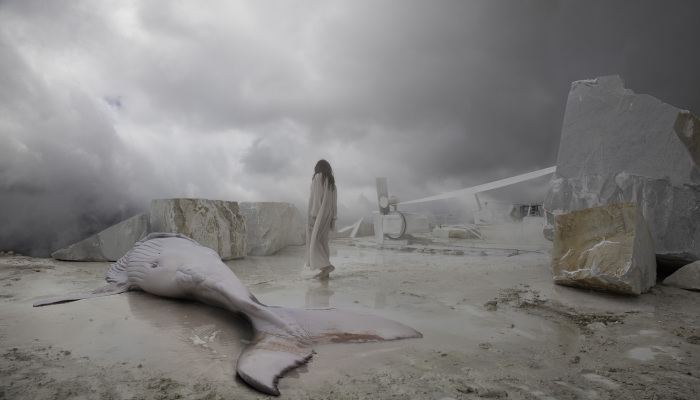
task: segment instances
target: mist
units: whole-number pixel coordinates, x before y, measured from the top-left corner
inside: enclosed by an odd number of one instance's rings
[[[304,213],[314,164],[323,157],[333,165],[339,192],[339,227],[353,222],[376,209],[375,176],[388,177],[389,191],[406,201],[489,182],[555,165],[567,96],[572,81],[619,74],[630,88],[700,116],[700,51],[700,4],[696,1],[442,1],[426,3],[419,1],[244,1],[115,3],[18,0],[0,2],[0,211],[0,250],[42,257],[147,209],[152,198],[195,197],[236,201],[291,201]],[[547,178],[484,194],[493,201],[529,203],[543,200]],[[449,213],[476,206],[472,198],[425,205],[426,213]]]

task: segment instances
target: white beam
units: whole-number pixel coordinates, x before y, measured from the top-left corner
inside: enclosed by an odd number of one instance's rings
[[[399,203],[400,204],[408,204],[438,200],[465,196],[474,194],[518,183],[556,172],[556,166],[547,168],[520,175],[492,182],[468,188],[442,194]]]

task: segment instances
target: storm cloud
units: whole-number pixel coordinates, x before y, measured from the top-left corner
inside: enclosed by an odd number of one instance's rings
[[[333,165],[338,185],[341,227],[376,209],[375,176],[387,176],[391,193],[408,200],[471,186],[555,165],[563,116],[571,81],[619,74],[634,92],[649,94],[684,110],[700,115],[700,4],[696,1],[301,1],[123,2],[5,0],[0,4],[0,249],[42,256],[147,209],[151,198],[196,197],[242,201],[290,201],[305,211],[313,165],[322,157]],[[539,179],[528,185],[497,190],[488,195],[508,201],[527,202],[542,200],[547,179]]]

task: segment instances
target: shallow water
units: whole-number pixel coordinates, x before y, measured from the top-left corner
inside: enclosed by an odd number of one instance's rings
[[[423,245],[404,249],[378,248],[361,241],[332,243],[335,270],[327,281],[312,279],[313,272],[304,268],[304,246],[287,248],[270,257],[247,257],[226,262],[263,304],[302,308],[340,308],[377,314],[407,324],[423,333],[424,338],[376,343],[320,345],[310,363],[286,374],[278,388],[290,398],[327,397],[363,398],[369,394],[381,398],[460,398],[473,387],[499,388],[513,398],[620,398],[646,389],[650,382],[675,382],[664,393],[688,394],[699,381],[691,374],[698,369],[696,345],[691,344],[698,313],[685,313],[686,293],[669,289],[668,295],[616,296],[554,285],[548,265],[550,258],[547,248],[533,248],[514,254],[511,245],[485,251],[475,247],[459,256],[449,250],[450,243],[435,246]],[[235,363],[251,336],[247,324],[225,311],[192,302],[167,299],[136,292],[38,308],[30,306],[38,300],[90,292],[103,284],[110,263],[72,263],[27,259],[11,265],[0,263],[0,335],[4,357],[0,368],[7,377],[0,378],[0,389],[18,386],[26,393],[89,374],[97,385],[111,384],[120,395],[112,398],[149,397],[163,388],[163,376],[185,385],[173,385],[171,395],[203,397],[206,391],[193,394],[184,388],[203,381],[228,396],[256,398],[257,394],[235,377]],[[635,372],[638,367],[667,374],[657,379],[654,374]],[[10,363],[7,359],[14,349],[23,353]],[[484,304],[495,300],[497,307],[490,311]]]

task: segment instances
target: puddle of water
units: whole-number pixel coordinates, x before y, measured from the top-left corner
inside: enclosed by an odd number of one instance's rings
[[[586,399],[595,399],[600,398],[596,390],[590,389],[586,390],[573,385],[568,382],[562,381],[554,381],[554,383],[567,388],[571,390],[576,393],[579,397],[577,398]]]
[[[482,293],[479,287],[488,285],[473,285],[473,278],[464,283],[469,292],[460,292],[458,286],[449,289],[456,292],[432,292],[419,286],[412,292],[411,286],[400,286],[393,282],[386,283],[373,279],[375,270],[380,269],[382,274],[389,272],[401,280],[411,280],[411,274],[417,270],[434,269],[439,273],[440,264],[432,265],[437,256],[417,253],[407,254],[391,250],[350,248],[337,250],[336,275],[343,278],[321,281],[300,277],[301,268],[296,268],[290,278],[253,286],[251,290],[262,303],[297,308],[339,308],[377,314],[406,324],[422,332],[425,336],[440,337],[440,342],[445,346],[457,349],[476,348],[481,341],[488,341],[503,347],[513,347],[508,342],[513,340],[522,342],[522,338],[536,342],[554,343],[566,350],[577,348],[580,340],[579,334],[557,323],[518,312],[507,312],[505,308],[494,313],[483,309],[484,302],[498,294],[492,288]],[[264,260],[256,260],[257,264],[239,264],[234,268],[243,281],[252,277],[265,281],[279,274],[290,274],[290,268]],[[480,258],[458,257],[447,257],[451,263],[458,262],[464,265],[465,275],[482,268]],[[520,275],[529,274],[515,262],[504,278],[501,274],[493,274],[493,280],[509,279],[516,285],[521,281]],[[302,262],[293,262],[293,257],[287,257],[287,261],[300,266]],[[250,271],[262,266],[265,270]],[[303,252],[294,256],[303,256]]]
[[[549,274],[546,269],[521,267],[516,257],[504,259],[495,270],[492,262],[477,256],[452,256],[367,248],[340,248],[332,259],[337,267],[330,280],[320,281],[302,276],[306,248],[297,246],[284,249],[272,256],[243,258],[226,263],[262,302],[270,305],[297,308],[323,308],[332,307],[371,313],[404,323],[422,332],[426,340],[391,342],[349,347],[335,345],[322,350],[338,357],[354,354],[362,358],[371,358],[379,354],[406,355],[409,348],[437,349],[498,358],[521,357],[522,351],[536,343],[558,344],[565,352],[578,347],[579,335],[554,322],[504,307],[494,312],[485,311],[482,304],[498,295],[498,287],[517,286],[535,274]],[[109,365],[119,362],[155,369],[183,379],[205,375],[224,382],[235,376],[235,364],[250,334],[247,325],[227,312],[195,303],[166,299],[138,292],[36,309],[37,322],[24,321],[22,327],[8,336],[34,330],[40,343],[57,343],[76,357],[89,357],[97,363]],[[51,293],[51,274],[38,274],[34,293],[43,292],[58,296],[90,291],[102,284],[107,269],[81,276],[78,284],[62,282],[58,292]],[[482,342],[493,345],[488,352],[479,347]],[[540,286],[550,288],[551,282],[544,278]],[[528,284],[529,291],[541,289]],[[52,326],[51,332],[46,331],[45,326]],[[98,277],[99,285],[93,285]]]
[[[683,357],[679,356],[677,348],[668,346],[652,346],[648,347],[638,347],[631,349],[627,351],[627,356],[630,358],[642,361],[650,361],[655,359],[657,355],[662,355],[670,357],[677,361],[682,361]]]
[[[651,348],[647,347],[637,347],[627,351],[627,357],[633,359],[641,361],[650,361],[655,359],[654,353]]]
[[[224,381],[232,379],[235,374],[235,364],[244,346],[243,340],[251,339],[248,326],[237,317],[225,311],[196,303],[166,299],[139,292],[129,293],[38,308],[34,308],[29,304],[20,304],[12,307],[24,307],[13,311],[23,314],[21,323],[7,327],[8,345],[16,341],[18,345],[26,341],[26,333],[30,331],[36,346],[46,345],[46,352],[65,351],[72,357],[89,359],[99,365],[108,366],[120,363],[131,366],[160,371],[182,380],[205,376]]]
[[[620,336],[620,339],[628,340],[645,336],[650,337],[658,337],[663,336],[662,332],[656,330],[642,329],[638,331],[637,332],[622,336]]]
[[[585,373],[581,375],[587,379],[594,382],[599,384],[609,390],[615,389],[619,388],[620,385],[613,381],[607,378],[597,374],[591,373]]]

